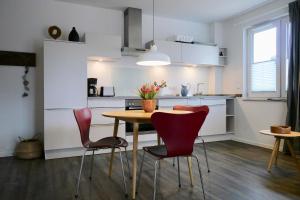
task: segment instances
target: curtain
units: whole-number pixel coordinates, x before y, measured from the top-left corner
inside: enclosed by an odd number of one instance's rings
[[[289,13],[291,26],[290,45],[291,43],[290,52],[288,79],[287,104],[287,125],[291,126],[293,131],[300,131],[300,69],[300,65],[299,61],[300,55],[300,36],[299,38],[300,32],[300,1],[298,0],[289,4]],[[296,138],[293,142],[295,152],[300,153],[300,140]]]

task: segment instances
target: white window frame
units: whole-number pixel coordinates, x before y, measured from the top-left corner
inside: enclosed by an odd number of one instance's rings
[[[286,98],[286,57],[288,48],[287,44],[287,34],[289,21],[289,17],[288,16],[278,19],[265,23],[260,24],[252,27],[247,30],[247,43],[246,41],[247,46],[246,51],[247,51],[246,56],[246,88],[245,86],[246,92],[246,96],[249,98]],[[263,31],[274,27],[278,28],[277,29],[276,40],[277,45],[276,48],[276,92],[269,91],[259,92],[253,92],[251,89],[251,67],[253,56],[253,37],[255,33]]]

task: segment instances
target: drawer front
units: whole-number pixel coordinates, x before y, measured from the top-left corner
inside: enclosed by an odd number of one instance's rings
[[[176,105],[187,105],[187,99],[160,99],[159,102],[159,107],[172,107]]]
[[[96,141],[105,137],[109,137],[113,136],[114,125],[92,125],[90,128],[90,138],[92,141]],[[118,128],[118,135],[116,136],[120,137],[125,138],[125,124],[120,124]]]
[[[96,99],[88,99],[88,107],[91,108],[125,108],[125,100],[123,99],[103,98],[105,99],[98,98],[94,98]]]
[[[213,99],[209,100],[205,99],[201,99],[201,105],[206,105],[210,106],[211,104],[211,106],[218,105],[225,105],[226,103],[226,99]]]
[[[199,99],[188,99],[188,105],[193,106],[197,106],[201,105],[201,100]]]
[[[94,125],[113,125],[115,120],[114,118],[111,118],[103,116],[102,115],[103,112],[118,111],[123,111],[126,109],[122,108],[93,108],[91,109],[92,115],[92,119],[91,124]],[[121,122],[119,123],[123,123],[125,122]]]

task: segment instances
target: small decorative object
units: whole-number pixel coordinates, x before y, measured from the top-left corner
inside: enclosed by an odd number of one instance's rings
[[[27,79],[27,75],[29,71],[29,67],[27,66],[25,66],[25,69],[23,77],[22,75],[24,90],[25,90],[22,96],[23,98],[28,96],[28,93],[30,89],[29,90],[28,84],[29,86],[29,81]]]
[[[20,142],[17,144],[15,152],[16,157],[20,159],[34,159],[39,158],[42,156],[43,150],[41,142],[37,139],[31,138],[33,139],[22,139],[20,136],[19,138]]]
[[[70,41],[79,42],[79,35],[75,28],[76,27],[73,27],[69,35],[68,40]]]
[[[48,32],[51,37],[56,40],[58,38],[61,36],[61,29],[57,26],[51,26],[48,28]]]
[[[280,126],[282,125],[277,126],[279,125],[274,125],[273,127],[272,125],[270,129],[272,133],[281,134],[290,134],[291,130],[291,127],[289,126],[284,126],[286,125]]]
[[[145,112],[152,112],[155,110],[156,106],[156,99],[154,99],[155,97],[158,93],[160,89],[165,87],[167,86],[165,81],[162,81],[159,85],[156,81],[152,84],[145,84],[138,90],[139,94],[139,95],[142,99],[142,103],[143,109]]]
[[[186,84],[188,85],[181,85],[181,96],[185,97],[186,96],[188,95],[190,89],[190,85]]]
[[[219,56],[224,56],[223,52],[221,50],[219,53]]]

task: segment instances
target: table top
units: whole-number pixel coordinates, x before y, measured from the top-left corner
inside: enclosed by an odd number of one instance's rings
[[[142,110],[137,110],[121,111],[117,111],[105,112],[101,114],[106,117],[107,117],[123,119],[130,119],[145,120],[149,120],[151,119],[151,115],[156,112],[162,112],[176,114],[183,114],[192,113],[189,111],[171,110],[165,110],[161,109],[159,110],[155,110],[155,111],[151,113],[147,113]]]
[[[292,130],[290,134],[283,134],[273,133],[269,130],[262,130],[258,132],[265,135],[275,136],[276,137],[280,137],[285,138],[283,137],[287,138],[300,137],[300,132],[293,132]]]

